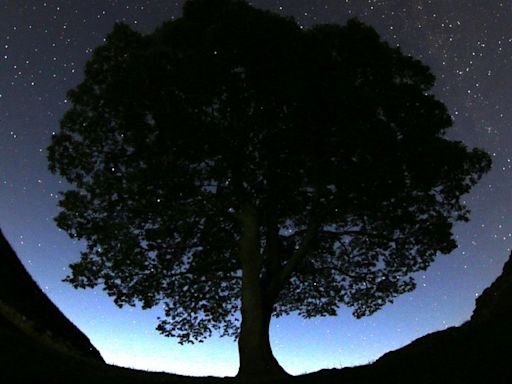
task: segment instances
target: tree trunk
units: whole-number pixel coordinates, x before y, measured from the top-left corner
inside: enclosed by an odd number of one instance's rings
[[[271,319],[273,304],[272,300],[265,296],[260,276],[262,267],[261,255],[259,249],[259,233],[257,221],[257,216],[252,207],[248,207],[240,213],[242,228],[242,235],[240,241],[240,259],[242,266],[242,299],[240,336],[238,341],[240,365],[237,377],[248,379],[258,379],[262,380],[288,376],[273,355],[270,344],[269,335],[269,327]]]
[[[272,353],[269,336],[269,328],[271,317],[271,310],[266,309],[264,305],[253,297],[242,303],[242,319],[240,335],[238,343],[240,365],[237,377],[244,378],[250,378],[267,379],[284,377],[289,375],[279,364]]]

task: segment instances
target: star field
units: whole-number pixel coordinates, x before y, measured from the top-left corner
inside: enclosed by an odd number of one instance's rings
[[[437,78],[435,93],[448,107],[455,123],[448,136],[492,153],[493,168],[465,199],[472,211],[471,222],[457,225],[455,231],[460,247],[451,254],[439,257],[429,270],[417,276],[418,288],[369,318],[354,320],[347,309],[341,309],[338,317],[307,320],[292,316],[272,322],[271,337],[276,357],[291,374],[298,374],[319,369],[366,363],[429,332],[460,324],[469,318],[476,298],[498,275],[510,251],[512,240],[512,29],[512,3],[498,0],[372,0],[253,0],[250,4],[292,17],[305,28],[318,23],[345,23],[348,18],[357,17],[375,27],[384,40],[428,64]],[[53,132],[58,130],[59,120],[68,106],[65,92],[82,81],[84,64],[117,21],[124,21],[141,32],[150,32],[164,20],[179,17],[183,1],[136,0],[32,0],[16,1],[0,0],[0,227],[36,281],[67,316],[87,335],[108,363],[192,375],[235,375],[238,364],[236,344],[230,340],[213,338],[204,344],[193,346],[179,346],[176,341],[159,335],[154,329],[160,308],[144,312],[135,308],[118,309],[101,290],[77,291],[62,282],[69,263],[77,260],[83,245],[72,240],[52,222],[57,210],[58,192],[67,189],[66,184],[47,170],[46,150]]]

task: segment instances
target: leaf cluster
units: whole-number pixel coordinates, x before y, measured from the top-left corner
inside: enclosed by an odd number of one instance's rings
[[[182,18],[166,23],[149,35],[142,35],[118,23],[103,45],[97,48],[87,64],[84,81],[68,93],[72,106],[61,121],[61,130],[53,136],[48,155],[51,170],[65,177],[74,187],[64,193],[56,223],[73,237],[86,240],[87,246],[66,281],[83,288],[102,284],[118,305],[142,303],[145,308],[164,302],[166,319],[162,319],[158,329],[185,342],[201,340],[215,330],[230,336],[236,335],[242,271],[238,256],[241,228],[237,214],[246,206],[253,206],[258,226],[261,283],[277,316],[296,311],[305,317],[334,315],[341,304],[353,307],[355,316],[369,315],[397,296],[414,288],[413,273],[427,268],[438,252],[449,253],[457,246],[451,232],[454,222],[468,220],[469,211],[460,200],[491,166],[487,153],[444,138],[453,123],[444,104],[429,93],[435,79],[427,66],[383,42],[372,28],[352,19],[346,26],[322,25],[304,31],[293,21],[234,0],[194,0],[186,2]]]

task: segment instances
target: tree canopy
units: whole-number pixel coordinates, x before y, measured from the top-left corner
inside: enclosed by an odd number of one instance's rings
[[[100,284],[118,305],[141,303],[145,309],[164,302],[165,314],[157,328],[165,335],[177,337],[181,343],[203,340],[214,332],[236,337],[257,311],[265,314],[267,335],[269,318],[295,312],[305,317],[334,316],[341,305],[350,306],[357,317],[371,314],[401,294],[415,289],[413,274],[428,267],[438,253],[448,254],[457,246],[452,233],[453,223],[469,219],[469,212],[461,199],[491,166],[488,154],[444,137],[453,122],[444,104],[431,93],[434,77],[426,65],[381,41],[374,29],[354,19],[344,25],[320,25],[304,30],[294,21],[236,0],[191,0],[185,3],[182,17],[165,23],[150,34],[142,35],[124,24],[117,24],[86,65],[85,79],[67,95],[71,103],[48,150],[50,169],[66,178],[72,187],[63,194],[56,223],[72,237],[85,240],[87,245],[66,280],[80,289]]]

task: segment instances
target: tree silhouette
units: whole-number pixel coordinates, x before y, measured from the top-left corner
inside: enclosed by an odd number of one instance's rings
[[[352,19],[346,26],[324,25],[302,30],[294,20],[252,7],[240,0],[190,0],[184,4],[183,17],[163,24],[151,34],[142,35],[119,23],[87,63],[84,81],[68,93],[71,105],[49,147],[50,170],[65,177],[74,187],[63,194],[56,223],[73,238],[86,240],[87,246],[66,280],[79,289],[101,285],[119,306],[140,304],[146,309],[163,302],[166,316],[159,320],[158,331],[183,343],[204,340],[214,332],[239,338],[240,377],[286,375],[272,354],[268,333],[271,318],[295,312],[305,317],[334,316],[341,305],[352,307],[356,318],[371,314],[396,297],[415,288],[412,273],[426,269],[438,253],[450,253],[457,245],[451,234],[453,222],[468,220],[469,212],[460,199],[490,167],[490,156],[478,149],[469,150],[460,142],[447,140],[443,134],[453,124],[445,106],[429,92],[435,81],[427,66],[382,42],[372,28]]]

